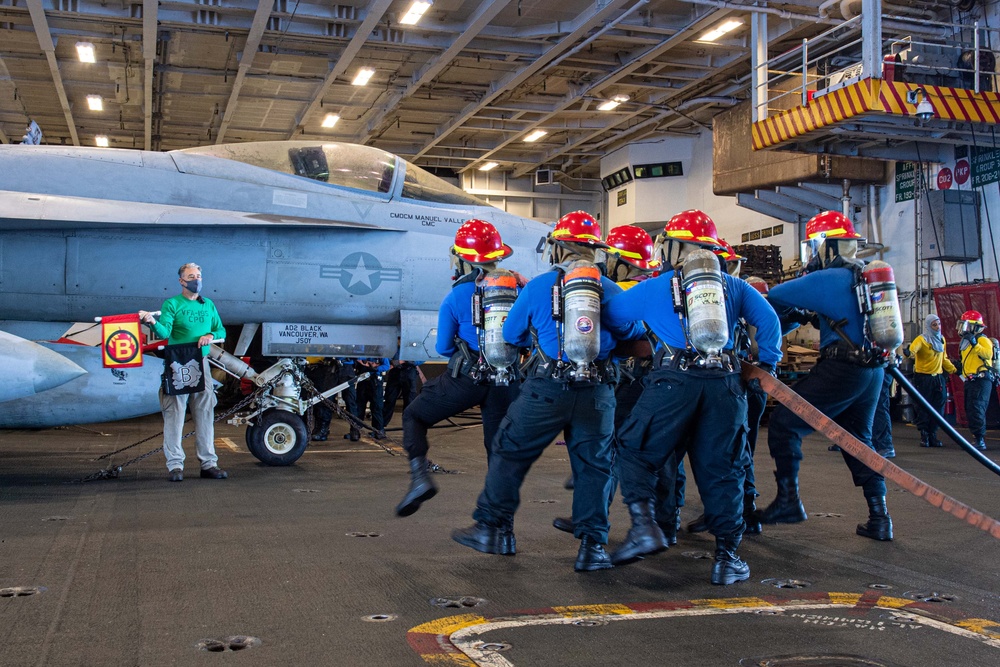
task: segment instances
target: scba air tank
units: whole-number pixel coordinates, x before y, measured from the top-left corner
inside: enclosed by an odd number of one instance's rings
[[[600,327],[602,288],[600,271],[596,265],[590,262],[580,260],[571,263],[564,274],[562,291],[563,299],[563,349],[568,359],[576,365],[572,375],[576,379],[590,379],[590,365],[600,353]]]
[[[682,272],[682,281],[687,317],[689,339],[692,346],[707,357],[718,356],[728,340],[729,328],[725,304],[725,285],[718,258],[709,250],[699,249],[690,253],[684,262]]]
[[[902,322],[893,270],[889,264],[883,261],[876,260],[869,263],[863,270],[863,275],[871,296],[872,311],[869,317],[869,327],[873,341],[885,350],[894,350],[902,344],[904,339]]]
[[[480,347],[483,357],[495,371],[494,380],[497,384],[507,384],[511,377],[510,369],[518,361],[518,349],[504,341],[502,331],[504,323],[517,297],[517,281],[515,275],[510,271],[498,269],[485,276],[480,284],[482,311],[482,322],[480,332]]]

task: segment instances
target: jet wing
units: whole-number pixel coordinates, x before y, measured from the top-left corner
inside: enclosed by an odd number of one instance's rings
[[[126,225],[133,226],[261,226],[273,225],[346,228],[361,230],[401,231],[406,230],[369,223],[299,216],[270,214],[158,204],[4,191],[0,191],[0,230],[57,229],[70,229],[88,226]]]

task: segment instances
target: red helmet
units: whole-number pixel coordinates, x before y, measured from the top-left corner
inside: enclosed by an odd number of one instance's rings
[[[470,219],[461,225],[457,231],[452,251],[454,255],[468,263],[487,263],[501,260],[513,254],[512,248],[504,244],[498,231],[491,223],[477,219]]]
[[[962,314],[961,319],[963,321],[968,322],[982,326],[984,326],[983,315],[978,311],[972,310],[968,310]]]
[[[648,270],[657,268],[661,263],[653,258],[653,241],[649,234],[644,230],[638,227],[630,225],[616,227],[611,230],[607,238],[608,252],[618,255],[620,259],[640,269]]]
[[[764,279],[756,276],[750,276],[745,279],[746,283],[763,295],[767,295],[769,291],[769,287]]]
[[[608,247],[602,241],[600,225],[593,216],[583,211],[576,211],[563,215],[556,224],[549,237],[552,241],[567,242],[583,244],[595,247]]]
[[[715,250],[722,247],[715,224],[709,216],[700,210],[689,210],[677,214],[671,218],[665,226],[664,233],[667,239],[701,246]]]
[[[714,250],[715,254],[723,258],[724,262],[735,262],[744,260],[745,258],[737,253],[731,244],[723,239],[719,239],[720,245],[721,247]]]
[[[806,240],[838,239],[853,240],[863,239],[855,230],[849,218],[843,214],[835,211],[826,211],[812,217],[806,224]]]

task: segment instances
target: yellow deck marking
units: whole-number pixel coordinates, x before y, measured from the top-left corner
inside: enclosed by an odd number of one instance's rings
[[[600,604],[595,605],[559,606],[552,608],[554,612],[569,617],[589,616],[598,615],[612,615],[631,614],[636,613],[632,609],[624,605],[616,604]]]

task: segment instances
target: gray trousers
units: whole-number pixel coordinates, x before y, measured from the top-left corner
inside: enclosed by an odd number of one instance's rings
[[[202,469],[207,469],[217,466],[218,460],[214,446],[214,408],[217,403],[207,358],[202,362],[205,375],[206,389],[200,392],[174,396],[166,395],[160,389],[159,398],[164,420],[163,447],[168,470],[184,469],[185,454],[181,444],[186,410],[189,406],[195,426],[196,451]]]

